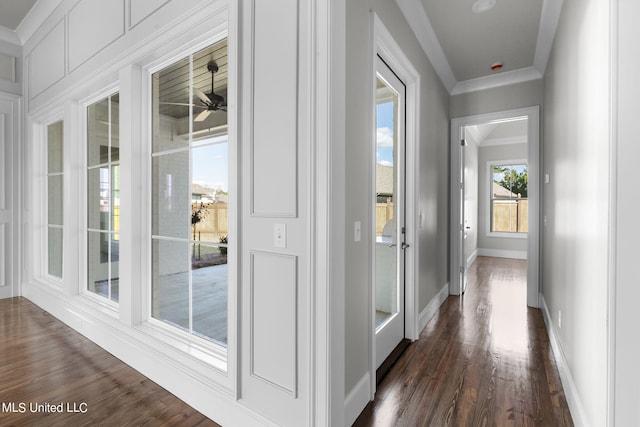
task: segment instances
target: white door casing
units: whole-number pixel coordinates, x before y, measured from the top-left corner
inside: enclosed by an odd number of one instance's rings
[[[18,176],[19,171],[15,166],[18,160],[19,148],[20,98],[13,95],[0,93],[0,298],[6,298],[19,295],[18,264],[19,259],[18,236],[19,183]]]

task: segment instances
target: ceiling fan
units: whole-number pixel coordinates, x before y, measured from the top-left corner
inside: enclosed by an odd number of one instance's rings
[[[217,63],[214,61],[208,61],[207,68],[211,73],[211,92],[207,94],[204,93],[200,90],[194,87],[193,90],[196,95],[202,104],[206,109],[198,114],[193,121],[199,122],[203,121],[214,111],[227,111],[227,105],[223,97],[214,92],[214,75],[219,69]]]

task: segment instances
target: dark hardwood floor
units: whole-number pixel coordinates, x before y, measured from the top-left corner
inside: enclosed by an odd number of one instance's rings
[[[217,426],[212,421],[164,389],[24,298],[0,299],[0,426],[11,426]],[[52,411],[62,409],[62,413]]]
[[[410,345],[378,386],[375,400],[367,406],[354,425],[365,426],[573,426],[554,358],[540,311],[526,307],[526,261],[479,257],[470,269],[466,294],[461,297],[450,296],[422,333],[419,340]]]

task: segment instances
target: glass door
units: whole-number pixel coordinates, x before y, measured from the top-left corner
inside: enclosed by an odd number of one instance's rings
[[[404,337],[404,249],[407,247],[404,240],[405,230],[404,220],[405,154],[404,124],[405,106],[405,86],[382,59],[378,56],[376,71],[376,130],[375,153],[375,246],[374,250],[375,262],[375,346],[376,368],[383,362]]]

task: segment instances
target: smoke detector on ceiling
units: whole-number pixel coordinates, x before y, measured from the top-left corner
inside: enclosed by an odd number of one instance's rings
[[[488,11],[494,8],[496,4],[496,0],[476,0],[474,4],[472,6],[472,11],[477,14],[483,13]]]

